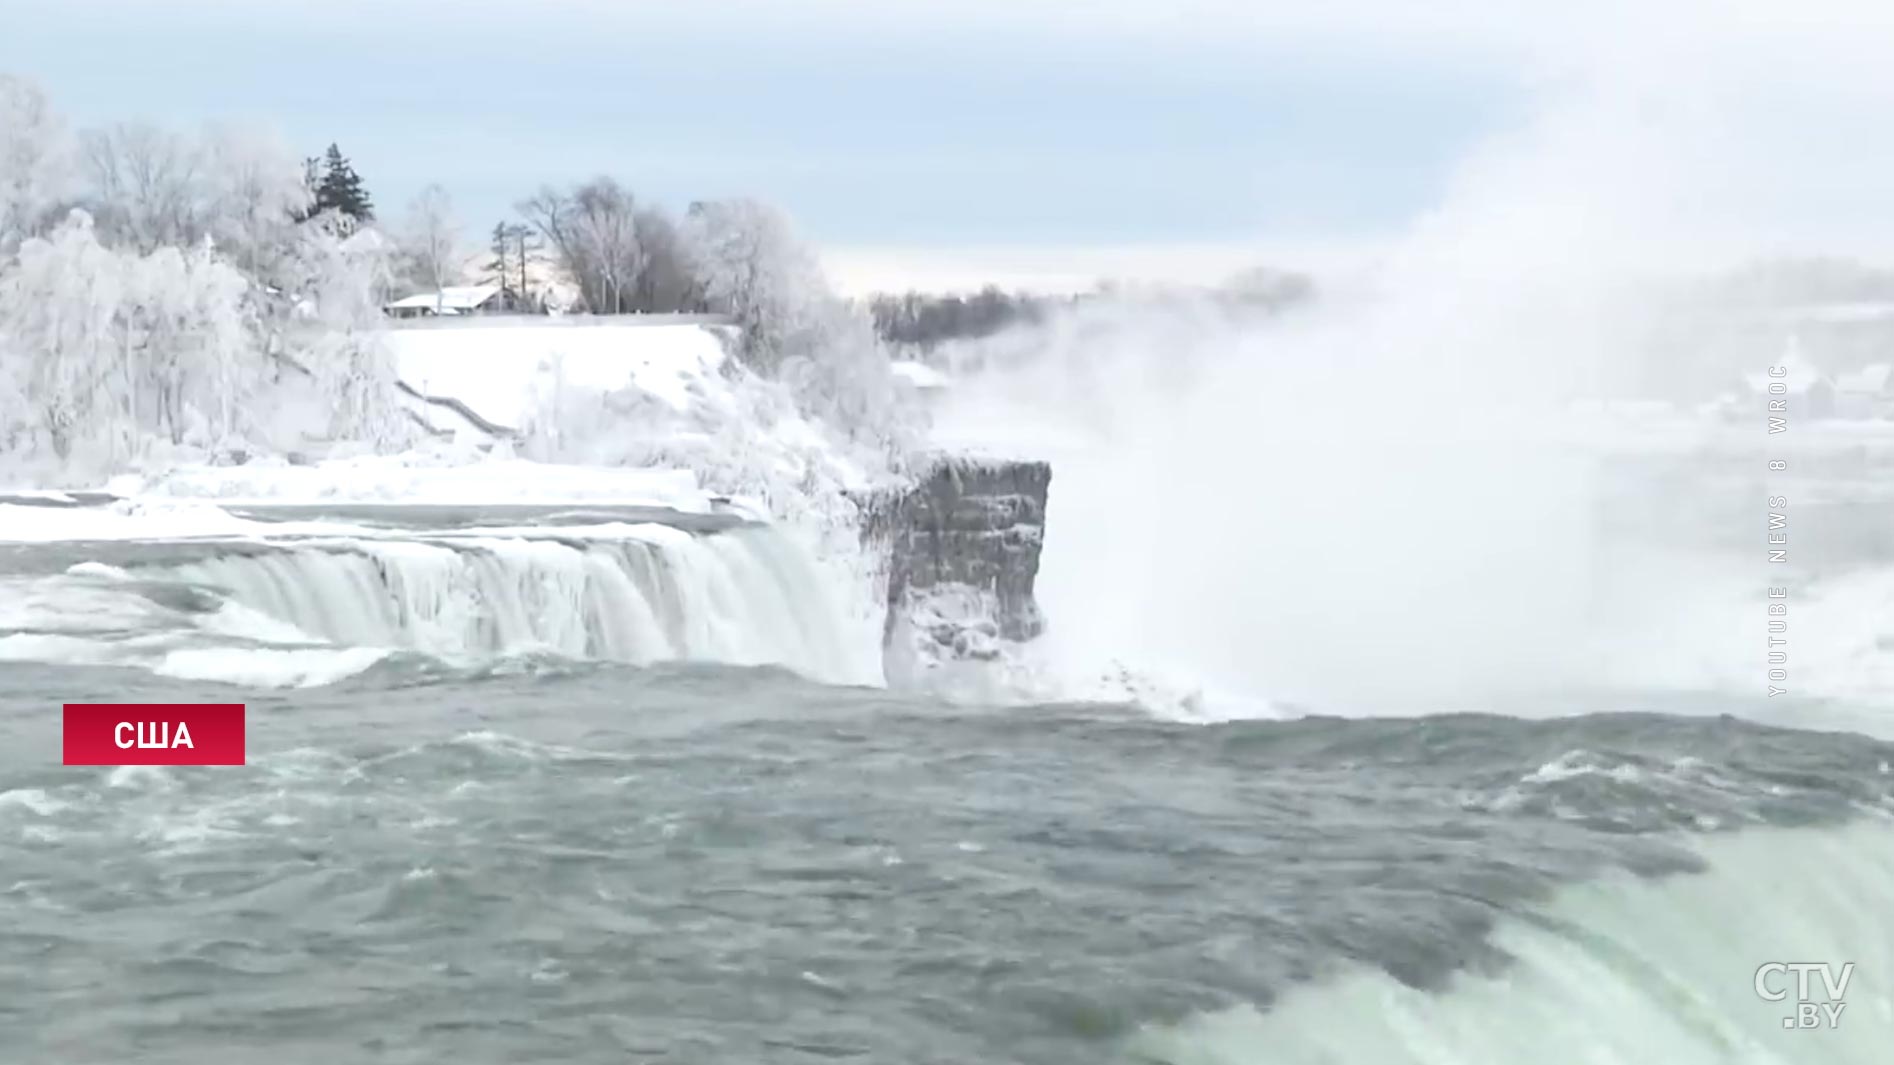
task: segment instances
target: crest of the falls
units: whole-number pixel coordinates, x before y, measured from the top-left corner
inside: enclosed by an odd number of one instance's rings
[[[180,581],[204,586],[330,643],[417,651],[454,661],[536,652],[641,664],[671,660],[783,665],[818,679],[843,682],[864,680],[836,620],[838,609],[807,561],[770,528],[742,528],[700,537],[672,530],[649,539],[585,540],[467,537],[433,540],[341,539],[274,550],[220,555],[163,569]]]
[[[41,611],[20,624],[0,624],[0,658],[78,660],[151,666],[160,672],[241,679],[258,676],[248,658],[321,657],[326,677],[352,672],[387,652],[412,652],[462,666],[538,654],[642,665],[671,660],[778,666],[830,683],[880,684],[880,647],[857,638],[833,584],[799,546],[771,525],[744,525],[706,533],[647,524],[584,530],[546,528],[501,535],[476,530],[191,543],[164,557],[117,566],[82,564],[35,582],[28,603],[124,603],[111,612],[130,621],[103,633],[92,620]],[[306,670],[290,670],[288,683],[314,683]],[[340,651],[349,655],[341,668],[326,665]],[[208,674],[192,664],[215,659]]]

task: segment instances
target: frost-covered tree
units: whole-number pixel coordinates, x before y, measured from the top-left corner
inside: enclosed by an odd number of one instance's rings
[[[90,215],[77,211],[47,238],[31,238],[20,246],[17,263],[0,278],[0,351],[26,403],[11,411],[7,435],[14,440],[42,441],[62,460],[71,455],[82,431],[105,434],[117,445],[121,423],[111,415],[114,393],[128,396],[130,354],[125,348],[117,319],[122,298],[123,272],[118,257],[98,242]]]
[[[166,246],[148,255],[102,245],[89,215],[77,211],[47,238],[24,243],[18,264],[0,280],[0,357],[34,424],[10,424],[1,434],[17,448],[25,440],[40,439],[58,459],[108,467],[137,456],[152,439],[215,449],[241,434],[263,366],[249,331],[244,298],[248,282],[207,246],[186,250]]]
[[[304,181],[300,164],[277,137],[267,132],[237,127],[213,127],[206,136],[203,150],[208,232],[222,252],[247,275],[266,287],[274,283],[279,267],[297,239],[295,219],[309,209],[313,194]]]
[[[595,314],[618,314],[640,310],[636,298],[646,258],[639,236],[638,214],[632,194],[610,177],[602,177],[564,192],[547,187],[517,207],[551,247],[569,278],[577,286],[586,309]]]
[[[579,188],[572,198],[571,229],[584,260],[590,263],[597,278],[596,303],[588,302],[598,313],[622,314],[635,309],[632,300],[644,263],[643,250],[640,243],[634,201],[631,193],[609,178],[601,178]]]
[[[193,244],[204,232],[206,208],[198,147],[183,137],[147,123],[122,123],[81,134],[81,159],[88,180],[90,199],[101,235],[147,254],[160,246]]]
[[[713,311],[731,315],[742,330],[744,360],[766,373],[813,339],[810,332],[818,326],[824,302],[832,298],[814,255],[796,238],[786,218],[772,207],[747,198],[693,202],[686,216],[688,237],[705,304]]]
[[[899,402],[887,356],[876,337],[872,319],[861,309],[839,298],[830,287],[813,252],[798,239],[787,219],[775,209],[755,201],[739,199],[694,203],[687,216],[689,239],[703,297],[710,309],[731,315],[741,330],[740,354],[746,363],[787,383],[804,410],[824,419],[843,434],[897,451],[907,446],[907,420]]]
[[[639,205],[630,192],[611,178],[602,177],[564,191],[547,187],[517,207],[544,240],[565,275],[579,291],[579,300],[592,314],[671,313],[702,310],[703,296],[689,238],[662,208]]]
[[[175,443],[195,442],[220,449],[246,433],[252,413],[247,406],[267,373],[249,325],[244,297],[251,284],[205,242],[191,249],[163,248],[138,262],[131,287],[145,311],[151,374],[150,406],[152,427]]]
[[[27,375],[29,368],[21,353],[11,350],[11,341],[5,332],[0,331],[0,457],[30,450],[37,428],[34,422],[35,406]]]
[[[17,78],[0,73],[0,262],[4,261],[25,239],[40,234],[52,221],[58,207],[70,199],[72,170],[71,143],[64,125],[36,86]]]
[[[23,83],[0,76],[0,450],[69,476],[87,476],[172,454],[250,451],[253,444],[309,432],[274,403],[298,391],[315,390],[330,438],[399,447],[409,440],[381,330],[391,249],[377,231],[339,209],[311,213],[315,193],[293,156],[268,136],[227,127],[188,139],[148,125],[112,125],[69,143],[41,95]],[[69,210],[77,202],[98,210]]]
[[[351,219],[336,212],[323,212],[303,224],[287,272],[288,292],[293,294],[282,340],[284,358],[309,374],[332,411],[328,430],[334,438],[364,441],[379,447],[399,446],[409,438],[409,427],[399,408],[392,357],[385,344],[384,325],[380,307],[392,273],[393,251],[388,241],[372,228],[356,230]]]
[[[400,246],[402,272],[411,285],[427,287],[438,295],[450,282],[457,281],[462,257],[458,227],[453,214],[451,198],[442,185],[430,184],[411,202],[404,225]]]
[[[820,339],[785,360],[780,372],[808,411],[824,418],[850,439],[869,442],[898,453],[910,444],[911,412],[903,410],[887,356],[874,332],[871,320],[854,308],[838,300],[825,304],[818,329]]]
[[[653,208],[639,209],[634,216],[634,225],[641,254],[642,268],[635,283],[634,304],[638,310],[656,313],[674,313],[696,310],[701,302],[696,266],[692,260],[689,246],[679,228],[664,211]]]

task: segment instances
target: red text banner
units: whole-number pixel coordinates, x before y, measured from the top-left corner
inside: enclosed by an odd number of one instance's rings
[[[245,704],[64,703],[63,760],[65,765],[108,766],[137,765],[245,765]]]

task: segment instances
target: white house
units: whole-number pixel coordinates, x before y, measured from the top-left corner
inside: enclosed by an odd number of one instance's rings
[[[499,312],[511,309],[508,294],[499,285],[480,285],[476,286],[448,286],[437,292],[418,293],[385,305],[384,312],[394,318],[411,318],[431,316],[460,316]]]

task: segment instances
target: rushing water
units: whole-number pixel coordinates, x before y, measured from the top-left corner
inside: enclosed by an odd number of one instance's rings
[[[1884,905],[1894,874],[1894,756],[1877,703],[1570,691],[1562,701],[1414,705],[1415,717],[1178,724],[1118,705],[960,706],[846,682],[870,669],[817,570],[768,527],[656,525],[645,515],[505,513],[505,528],[450,514],[318,535],[13,545],[0,554],[0,1063],[747,1062],[1501,1065],[1885,1062],[1894,1027],[1894,925]],[[60,765],[61,702],[208,700],[248,704],[248,764],[238,768],[96,769]],[[1853,967],[1835,1029],[1784,1029],[1797,1004],[1758,997],[1759,966],[1800,962]]]
[[[588,513],[540,513],[516,527],[336,527],[329,533],[169,540],[0,544],[0,660],[136,665],[164,675],[268,685],[302,685],[336,680],[396,654],[445,663],[474,664],[528,654],[640,664],[679,660],[782,666],[831,683],[879,683],[879,648],[852,633],[843,601],[806,553],[770,525],[718,523],[710,529]],[[394,515],[417,508],[381,508]]]
[[[1534,721],[1492,716],[1175,725],[1112,706],[959,709],[870,689],[820,686],[775,669],[542,663],[455,673],[392,660],[331,687],[267,694],[96,666],[12,665],[0,672],[0,1039],[7,1062],[999,1062],[1883,1062],[1894,1027],[1894,927],[1881,903],[1894,872],[1894,747],[1854,735],[1775,730],[1662,702],[1600,698],[1599,714]],[[59,700],[247,700],[251,764],[230,770],[60,768]],[[1758,999],[1752,974],[1766,961],[1857,962],[1839,1029],[1783,1031],[1787,1005]]]

